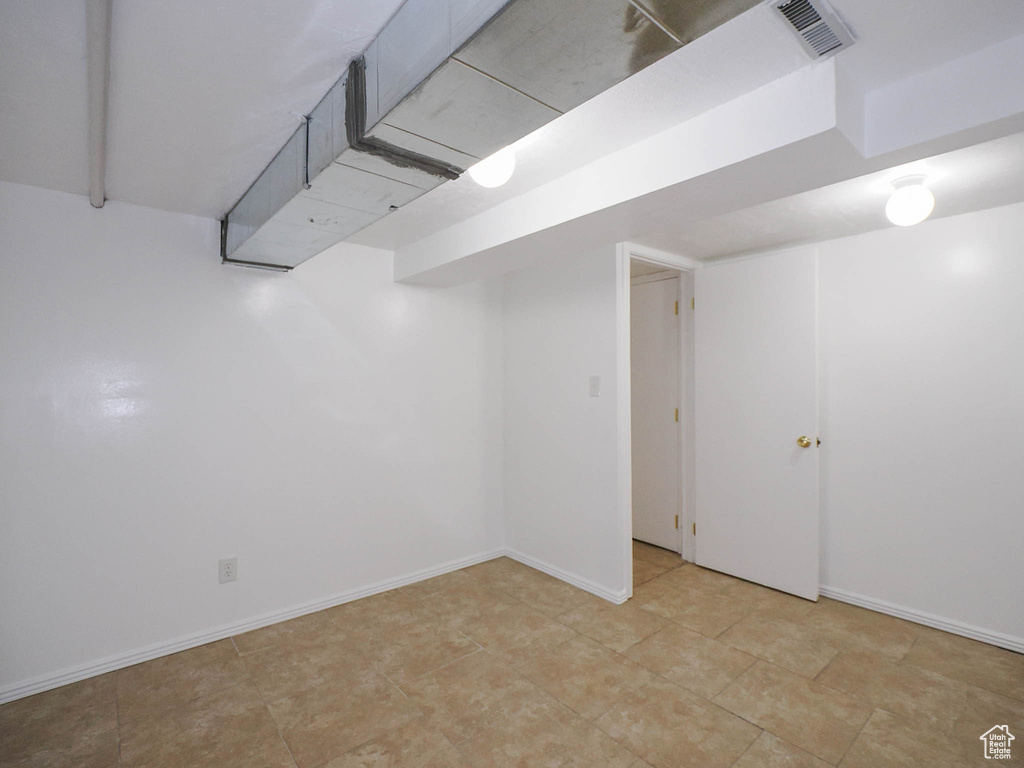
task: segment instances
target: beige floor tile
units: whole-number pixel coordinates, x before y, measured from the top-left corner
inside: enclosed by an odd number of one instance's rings
[[[823,768],[822,760],[850,767],[986,765],[980,736],[996,724],[1024,735],[1024,656],[825,599],[816,604],[686,563],[639,584],[628,604],[616,607],[515,561],[501,559],[302,617],[0,707],[0,768],[115,768],[121,759],[127,768],[174,765],[323,768],[539,765],[651,767]],[[658,569],[670,562],[659,551],[634,542],[634,561]]]
[[[358,676],[350,677],[344,681],[307,689],[269,704],[270,712],[278,726],[299,768],[311,768],[341,755],[355,747],[421,716],[420,710],[399,690],[381,674],[364,669]]]
[[[115,675],[111,673],[61,687],[0,706],[0,766],[30,765],[39,768],[54,766],[113,767],[118,765],[118,744]]]
[[[966,687],[962,684],[934,673],[909,665],[901,664],[882,654],[856,652],[839,654],[815,680],[823,685],[849,693],[876,707],[944,733],[949,732],[963,709],[966,701]]]
[[[243,657],[251,678],[266,701],[271,702],[312,688],[336,684],[358,674],[369,666],[368,660],[355,644],[326,636],[318,642],[309,641],[275,645],[250,653]]]
[[[372,666],[382,672],[398,685],[480,650],[480,646],[464,634],[438,620],[431,620],[398,629],[390,633],[380,635],[360,645],[360,650]]]
[[[239,654],[243,656],[260,650],[293,646],[299,644],[321,645],[326,639],[343,640],[347,637],[345,632],[338,628],[325,611],[320,611],[232,637]]]
[[[929,768],[962,768],[965,762],[958,743],[949,737],[930,729],[924,729],[881,710],[875,710],[869,721],[850,748],[840,764],[843,768],[911,768],[925,765]]]
[[[546,653],[533,657],[516,668],[519,673],[589,721],[601,716],[626,690],[634,690],[650,677],[645,670],[587,637],[578,637]]]
[[[899,659],[904,657],[916,640],[921,630],[920,626],[898,618],[822,597],[817,606],[807,617],[806,623],[820,631],[845,649],[880,653]]]
[[[161,768],[165,766],[188,766],[192,768],[293,768],[292,759],[255,687],[249,682],[192,701],[176,709],[166,709],[159,715],[139,718],[121,727],[121,761],[125,768]]]
[[[424,599],[424,605],[437,617],[451,626],[458,627],[469,621],[495,614],[522,604],[506,593],[467,577],[467,582],[451,585],[427,595]]]
[[[613,706],[594,722],[597,726],[656,768],[725,768],[732,765],[760,733],[758,728],[705,700],[666,681],[657,681],[642,686],[639,690],[625,692]]]
[[[427,609],[422,598],[400,590],[387,591],[322,611],[349,639],[360,639],[394,631],[430,618],[434,615]]]
[[[523,573],[533,569],[508,557],[503,556],[463,569],[460,572],[486,584],[499,588],[510,583],[515,575]]]
[[[754,657],[731,648],[705,636],[679,626],[674,626],[662,630],[629,649],[625,654],[629,658],[673,682],[697,694],[711,699],[756,661]]]
[[[548,575],[508,558],[502,557],[465,569],[465,572],[492,588],[497,589],[547,615],[553,617],[568,610],[586,599],[587,593]]]
[[[633,582],[634,588],[650,581],[657,577],[666,573],[670,570],[664,566],[641,560],[633,559]]]
[[[666,593],[644,603],[641,608],[709,637],[716,637],[754,610],[753,604],[734,598],[721,590],[696,587],[683,587]]]
[[[657,598],[672,594],[678,591],[676,587],[672,586],[664,577],[663,575],[642,584],[634,585],[633,594],[628,602],[638,607],[642,607],[653,600]]]
[[[665,594],[669,590],[687,593],[695,591],[711,595],[725,595],[737,604],[748,605],[766,617],[796,621],[806,618],[816,606],[814,602],[691,564],[686,564],[680,568],[670,571],[643,585],[640,590],[634,590],[634,598],[640,605]]]
[[[403,685],[402,689],[410,699],[447,737],[457,744],[510,717],[521,707],[542,701],[550,697],[502,661],[486,653],[477,653],[462,659]]]
[[[728,710],[828,762],[835,763],[842,757],[870,715],[872,708],[848,694],[833,690],[774,665],[759,661],[715,698],[715,702]]]
[[[730,589],[742,589],[737,583],[742,583],[740,579],[709,569],[703,568],[692,563],[688,563],[680,568],[675,569],[665,574],[664,581],[679,589],[697,589],[719,591]]]
[[[453,590],[458,590],[478,583],[466,570],[456,570],[394,590],[395,593],[410,597],[415,600],[421,600],[426,599],[437,593]]]
[[[797,622],[804,620],[814,611],[817,605],[815,602],[765,587],[736,580],[744,586],[737,588],[729,587],[726,591],[734,594],[749,602],[753,602],[756,613],[767,619],[785,620]]]
[[[475,766],[494,768],[512,768],[540,766],[555,766],[569,768],[592,768],[596,766],[611,768],[629,768],[637,757],[601,731],[555,700],[546,696],[525,702],[508,716],[497,721],[461,744],[459,748]]]
[[[247,669],[231,640],[226,639],[129,667],[117,672],[118,711],[122,723],[141,717],[149,717],[162,707],[178,707],[195,699],[222,691],[248,679]]]
[[[0,740],[0,765],[4,768],[120,768],[118,734],[116,729],[88,735],[79,734],[66,744],[58,744],[52,741],[45,745],[39,744],[33,747],[24,759],[16,761],[9,761],[14,752],[8,752],[9,746]]]
[[[1024,743],[1024,702],[972,686],[966,686],[964,707],[952,731],[952,735],[971,759],[969,764],[993,764],[992,760],[985,761],[982,753],[980,737],[995,725],[1007,725],[1011,733],[1018,737],[1014,744],[1014,760],[1008,764],[1014,765],[1014,761],[1024,765],[1024,747],[1018,746]]]
[[[628,603],[617,605],[597,597],[588,596],[582,604],[558,616],[557,620],[584,635],[599,642],[614,651],[621,652],[668,625],[669,621]]]
[[[588,597],[588,593],[541,572],[529,570],[516,576],[512,583],[505,591],[512,597],[540,612],[550,617],[554,617],[579,604]]]
[[[424,718],[418,718],[405,725],[369,741],[337,758],[326,763],[322,768],[470,768],[471,764],[466,759],[439,730],[430,726]]]
[[[759,611],[753,611],[717,637],[724,644],[753,655],[806,677],[813,678],[823,670],[840,651],[841,647],[832,637],[807,624],[779,618],[771,618]]]
[[[639,541],[633,540],[632,545],[633,559],[647,562],[668,569],[679,567],[684,564],[680,554],[669,550]]]
[[[493,654],[499,656],[510,662],[518,662],[538,653],[546,652],[577,636],[576,632],[532,608],[523,605],[463,624],[462,632]]]
[[[951,634],[923,627],[917,640],[905,658],[906,662],[973,685],[1007,696],[1024,700],[1024,655]]]
[[[735,764],[732,768],[829,768],[829,764],[767,732],[762,732],[761,736],[751,746]]]

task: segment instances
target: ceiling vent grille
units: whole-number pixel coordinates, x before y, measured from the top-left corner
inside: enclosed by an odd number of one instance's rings
[[[822,0],[786,0],[782,2],[778,0],[772,0],[771,4],[782,16],[790,28],[794,30],[802,45],[813,59],[823,59],[832,56],[853,44],[854,39],[848,28],[829,6]]]

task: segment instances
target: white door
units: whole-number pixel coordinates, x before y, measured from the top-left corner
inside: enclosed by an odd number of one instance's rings
[[[679,552],[679,540],[676,520],[681,511],[681,490],[680,425],[676,420],[680,402],[680,335],[676,304],[679,298],[679,278],[672,278],[632,285],[630,299],[632,480],[633,538]]]
[[[819,596],[819,517],[817,435],[816,313],[816,257],[813,247],[700,269],[695,275],[696,563],[812,600]],[[809,440],[808,448],[797,443],[803,437]]]

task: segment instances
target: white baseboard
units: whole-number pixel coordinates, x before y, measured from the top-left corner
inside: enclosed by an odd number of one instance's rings
[[[1024,653],[1024,638],[991,631],[965,623],[949,619],[836,588],[823,585],[818,588],[821,595],[829,598],[900,618],[916,623],[972,639],[1020,653]]]
[[[232,636],[414,583],[502,556],[507,552],[499,549],[456,560],[310,602],[304,603],[284,610],[267,613],[242,621],[126,652],[0,688],[0,705],[8,702],[139,663],[227,638]]]
[[[622,604],[629,598],[628,590],[613,592],[591,581],[513,549],[498,549],[463,558],[282,610],[263,614],[253,618],[108,657],[0,688],[0,705],[11,701],[156,658],[192,648],[266,626],[428,579],[502,556],[507,556],[615,604]],[[1024,638],[1004,634],[828,586],[822,585],[819,592],[823,596],[973,639],[1024,654]]]
[[[622,604],[631,596],[627,589],[620,592],[613,592],[593,582],[513,549],[506,549],[503,554],[522,563],[597,596],[616,604]]]

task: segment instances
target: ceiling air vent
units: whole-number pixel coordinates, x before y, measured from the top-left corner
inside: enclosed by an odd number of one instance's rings
[[[772,0],[771,4],[784,18],[787,23],[796,33],[801,43],[810,56],[815,59],[822,59],[832,56],[853,44],[854,38],[847,27],[830,7],[822,0],[787,0],[783,2]]]

